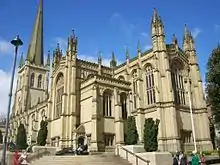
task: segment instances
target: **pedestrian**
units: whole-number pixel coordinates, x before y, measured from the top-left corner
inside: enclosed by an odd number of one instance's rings
[[[27,158],[27,152],[24,150],[21,155],[20,158],[20,164],[23,165],[28,165]]]
[[[199,157],[196,151],[193,151],[192,154],[193,154],[191,162],[191,165],[199,165]]]
[[[20,155],[18,151],[17,150],[14,152],[13,159],[13,165],[19,165],[19,161]]]
[[[187,157],[185,156],[186,155],[182,153],[184,152],[180,152],[179,159],[179,165],[187,165]]]
[[[202,151],[200,154],[200,165],[205,165],[206,163],[205,156]]]
[[[179,160],[179,152],[177,150],[173,157],[173,165],[178,165],[179,163],[178,164]]]

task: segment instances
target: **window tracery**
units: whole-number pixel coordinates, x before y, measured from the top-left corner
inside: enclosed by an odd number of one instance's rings
[[[150,105],[156,103],[156,99],[155,88],[154,76],[153,69],[151,65],[147,65],[146,68],[146,89],[147,101],[147,105]]]
[[[192,141],[192,132],[189,130],[181,130],[181,139],[183,143],[191,143]]]
[[[127,119],[127,102],[126,104],[127,98],[125,93],[122,93],[120,96],[121,107],[122,119],[125,120]]]
[[[34,85],[34,81],[35,75],[36,74],[32,73],[30,79],[30,86],[33,87]]]
[[[175,63],[173,63],[172,68],[171,66],[172,70],[171,75],[173,88],[174,90],[174,95],[175,103],[179,105],[185,105],[186,103],[185,93],[184,84],[183,70],[180,68],[181,64]]]
[[[105,146],[108,146],[106,147],[110,146],[109,147],[115,145],[114,144],[114,135],[112,134],[105,134],[104,136]]]
[[[103,94],[103,116],[110,117],[112,116],[112,95],[111,91],[105,91]]]
[[[60,74],[57,79],[56,88],[56,101],[55,116],[54,114],[55,118],[59,118],[61,116],[62,110],[62,98],[64,91],[64,79],[63,74]]]
[[[42,84],[42,75],[40,75],[38,76],[38,80],[37,87],[40,88],[41,88]]]

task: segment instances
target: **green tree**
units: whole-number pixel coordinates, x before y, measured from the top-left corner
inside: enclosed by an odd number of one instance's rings
[[[215,144],[215,136],[216,138],[215,132],[215,128],[213,122],[213,121],[210,117],[209,119],[209,123],[210,135],[213,147],[215,150],[216,145]]]
[[[220,126],[220,45],[218,45],[212,52],[208,60],[207,66],[206,79],[206,90],[208,103],[210,103],[213,117],[214,124],[218,127]]]
[[[157,141],[158,131],[159,121],[157,118],[155,122],[153,119],[154,118],[147,118],[146,120],[145,118],[144,133],[144,147],[147,153],[148,152],[152,152],[157,150],[158,148],[158,139]]]
[[[137,144],[138,140],[138,136],[139,138],[137,130],[136,125],[135,117],[133,116],[129,116],[127,120],[127,131],[125,135],[126,135],[125,138],[125,144],[128,145],[133,145]]]
[[[17,136],[16,141],[16,145],[18,149],[26,149],[28,145],[27,144],[27,137],[25,128],[23,124],[20,124],[18,128]]]
[[[3,142],[3,135],[1,129],[0,131],[0,144],[4,143]]]
[[[42,120],[40,124],[40,129],[38,133],[37,140],[37,144],[41,146],[45,146],[46,145],[46,141],[48,133],[48,129],[47,128],[48,122],[43,120]]]

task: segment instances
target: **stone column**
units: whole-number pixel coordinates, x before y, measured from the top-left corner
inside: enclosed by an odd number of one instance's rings
[[[115,112],[115,137],[116,145],[120,144],[124,144],[124,130],[123,125],[122,114],[122,110],[120,100],[120,96],[118,92],[118,89],[116,88],[114,88],[114,96]]]
[[[127,118],[129,116],[131,116],[132,108],[132,102],[131,104],[132,100],[132,96],[131,93],[127,93],[126,102]]]
[[[70,84],[72,76],[71,75],[71,62],[70,64],[69,59],[70,58],[66,57],[66,62],[65,71],[67,76],[66,80],[67,82],[65,83],[68,90],[66,90],[66,94],[67,96],[66,101],[65,116],[66,114],[65,120],[66,128],[65,133],[66,143],[66,147],[70,147],[71,137],[72,137],[71,130],[70,131],[71,127],[71,122],[70,118],[71,120],[70,113],[71,115],[70,109],[71,111],[70,106],[70,100],[71,86]]]
[[[99,147],[99,151],[105,151],[104,131],[104,127],[105,127],[104,123],[103,108],[104,105],[102,104],[104,103],[103,92],[100,88],[99,91],[99,108],[98,112],[99,112],[98,114],[100,118],[98,122],[98,132],[99,132],[98,136],[99,134],[98,138],[99,144],[98,143]],[[90,141],[88,138],[88,142],[90,143]]]
[[[67,118],[66,116],[67,108],[67,90],[68,80],[68,76],[67,71],[68,73],[68,68],[66,67],[65,66],[64,82],[64,92],[62,98],[62,105],[61,120],[61,135],[60,140],[61,148],[65,147],[66,146],[67,146],[66,140],[67,140],[66,134],[67,128],[66,122]]]
[[[24,77],[23,84],[24,82],[23,87],[22,91],[23,89],[22,98],[21,96],[22,100],[22,105],[21,103],[22,107],[21,112],[22,113],[27,110],[29,102],[28,97],[29,83],[30,69],[29,67],[25,67],[25,71],[24,75],[23,79]]]
[[[72,148],[75,150],[77,147],[77,136],[76,132],[72,132]]]
[[[143,143],[143,139],[144,125],[144,113],[143,109],[144,99],[144,94],[142,75],[141,76],[142,72],[141,69],[138,69],[137,78],[137,95],[138,93],[137,100],[137,114],[136,121],[137,129],[139,137],[139,143]]]
[[[69,133],[68,131],[70,141],[69,142],[68,144],[69,146],[73,146],[73,139],[74,141],[73,136],[73,132],[76,128],[76,125],[74,124],[75,122],[75,116],[71,115],[69,118],[69,124],[68,122],[69,127],[69,131],[68,129]]]
[[[206,109],[202,109],[204,110],[199,110],[201,111],[197,113],[199,114],[194,114],[194,118],[195,128],[196,132],[199,132],[199,136],[196,137],[197,143],[197,149],[206,150],[213,150],[213,146],[211,140],[210,134],[209,123],[207,111]],[[198,122],[195,122],[196,121]]]
[[[71,68],[70,78],[69,83],[70,83],[69,87],[71,91],[70,93],[69,102],[69,111],[71,115],[70,120],[70,127],[69,131],[70,137],[72,137],[71,141],[75,140],[74,139],[71,135],[72,133],[76,128],[76,118],[77,114],[76,109],[76,70],[75,65],[72,65]]]
[[[107,99],[107,115],[105,116],[110,116],[110,96],[108,94]]]
[[[49,100],[47,106],[46,116],[49,118],[47,118],[48,124],[48,134],[47,141],[48,139],[48,142],[51,137],[51,133],[52,129],[51,131],[51,126],[52,112],[53,114],[52,109],[52,102],[53,101]]]
[[[65,124],[66,126],[65,131],[66,143],[65,141],[66,147],[70,147],[69,144],[71,135],[70,134],[70,130],[69,132],[70,126],[70,116],[67,114],[65,117]],[[67,111],[68,111],[67,107],[66,106]],[[67,113],[69,112],[65,112]],[[67,105],[68,107],[68,104]]]
[[[97,126],[98,120],[98,113],[97,115],[98,109],[98,86],[96,84],[93,86],[93,90],[92,107],[91,125],[92,129],[91,127],[92,132],[91,137],[91,142],[90,151],[98,151],[98,136],[97,138],[98,132],[98,124]]]
[[[53,118],[54,120],[55,116],[55,102],[51,101],[54,100],[55,100],[55,90],[56,90],[54,81],[54,77],[52,76],[50,77],[51,83],[51,90],[49,94],[48,104],[47,113],[46,112],[48,119],[47,117],[48,123],[48,138],[47,138],[49,142],[51,142],[52,132],[52,127],[51,122]]]

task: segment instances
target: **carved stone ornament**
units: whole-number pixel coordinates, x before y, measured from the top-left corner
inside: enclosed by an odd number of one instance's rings
[[[21,112],[22,104],[22,100],[20,96],[18,99],[18,107],[17,111],[20,113]]]
[[[98,87],[98,85],[96,84],[93,85],[93,90],[96,90]]]
[[[64,85],[64,79],[63,75],[57,75],[59,76],[57,82],[57,86],[61,86]]]

